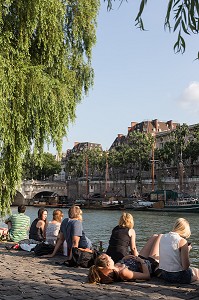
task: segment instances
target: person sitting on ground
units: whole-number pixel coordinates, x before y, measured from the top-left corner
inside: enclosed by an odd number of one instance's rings
[[[68,251],[68,257],[70,260],[72,253],[72,248],[76,248],[91,249],[92,245],[91,241],[86,237],[84,231],[83,232],[82,219],[82,211],[79,206],[73,205],[75,206],[70,207],[68,211],[68,214],[69,218],[66,218],[62,221],[60,229],[60,233],[59,238],[55,246],[54,250],[52,254],[45,257],[54,257],[57,252],[66,240]]]
[[[133,216],[129,213],[123,212],[121,218],[120,216],[119,225],[115,227],[112,231],[111,237],[109,241],[109,245],[106,254],[110,256],[116,264],[119,260],[120,260],[125,256],[129,254],[129,247],[132,255],[138,256],[138,253],[136,245],[136,236],[134,228],[133,230],[134,224]]]
[[[199,269],[191,267],[190,268],[189,252],[191,249],[191,245],[188,245],[187,238],[189,238],[191,234],[189,222],[183,218],[177,219],[171,232],[162,235],[160,241],[160,260],[159,265],[160,273],[159,277],[167,281],[174,283],[189,283],[193,281],[199,280]]]
[[[49,222],[48,222],[46,230],[46,243],[53,245],[55,245],[57,241],[57,239],[59,235],[61,223],[63,216],[63,212],[59,209],[55,209],[53,212],[53,220]]]
[[[129,281],[138,279],[141,280],[149,280],[154,273],[158,266],[159,252],[159,245],[160,235],[153,235],[147,242],[140,252],[140,254],[138,257],[131,255],[126,256],[119,262],[115,264],[111,257],[104,253],[97,257],[94,265],[90,267],[89,271],[88,278],[89,283],[111,283],[117,281]]]
[[[9,218],[5,220],[5,222],[8,226],[9,238],[9,240],[14,242],[18,242],[21,240],[26,239],[28,235],[28,231],[30,226],[30,217],[26,215],[25,216],[26,206],[22,205],[21,205],[19,206],[18,207],[18,214],[14,214],[9,217]]]
[[[41,242],[45,241],[46,235],[47,217],[47,210],[44,208],[40,208],[38,211],[38,218],[35,219],[32,223],[30,229],[29,235],[29,239]]]

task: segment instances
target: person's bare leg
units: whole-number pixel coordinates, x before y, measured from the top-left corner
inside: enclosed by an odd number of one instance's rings
[[[150,253],[155,240],[157,239],[158,235],[154,234],[156,235],[151,236],[143,247],[139,253],[139,255],[144,256],[142,257],[148,258]]]
[[[199,269],[195,268],[196,267],[191,267],[193,275],[192,278],[192,282],[197,281],[199,280]]]
[[[159,260],[159,244],[161,236],[161,233],[160,235],[156,234],[157,235],[154,235],[149,239],[145,245],[141,250],[139,253],[139,255],[144,256],[142,257],[148,258],[149,256],[157,260]]]
[[[159,234],[155,240],[154,239],[154,243],[149,254],[149,257],[151,257],[155,259],[155,260],[159,262],[159,248],[160,240],[162,236],[162,234]]]

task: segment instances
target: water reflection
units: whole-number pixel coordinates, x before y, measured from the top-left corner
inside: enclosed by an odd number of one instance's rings
[[[174,223],[177,218],[182,217],[186,218],[189,222],[191,227],[192,234],[189,240],[192,244],[192,249],[190,253],[191,261],[193,266],[199,267],[199,237],[198,233],[199,219],[199,214],[195,213],[169,213],[133,211],[128,210],[128,212],[132,213],[134,217],[136,235],[137,237],[137,246],[139,250],[151,235],[157,233],[163,233],[167,232],[171,230]],[[118,223],[119,219],[121,215],[121,211],[105,211],[83,210],[83,224],[86,234],[94,243],[99,241],[99,240],[103,241],[104,248],[106,248],[110,237],[111,231]],[[32,207],[28,207],[26,212],[30,217],[32,222],[37,216],[38,208]],[[52,216],[53,209],[48,207],[48,220],[51,220]],[[68,209],[63,209],[64,217],[68,216]],[[12,212],[15,213],[17,212],[17,208],[12,206]],[[5,224],[1,224],[0,227],[4,226],[5,228]]]

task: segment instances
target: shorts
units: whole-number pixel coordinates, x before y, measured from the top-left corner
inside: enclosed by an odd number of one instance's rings
[[[144,259],[147,264],[149,269],[150,275],[154,276],[155,274],[156,269],[158,268],[159,264],[154,258],[150,257],[147,258],[147,259],[140,255],[138,256],[143,259]],[[150,264],[150,268],[149,266]]]
[[[142,268],[140,262],[133,258],[126,258],[128,259],[123,259],[118,262],[125,264],[128,269],[134,272],[142,272]],[[152,273],[152,267],[151,263],[148,259],[144,259],[145,262],[149,270],[150,274]]]
[[[161,278],[169,282],[174,283],[188,284],[191,283],[193,274],[191,268],[187,268],[189,269],[177,272],[170,272],[163,270],[159,270],[161,271],[160,274],[159,278]]]

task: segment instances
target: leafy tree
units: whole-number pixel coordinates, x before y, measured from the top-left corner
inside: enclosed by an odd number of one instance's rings
[[[85,151],[79,152],[75,152],[71,154],[67,160],[66,165],[66,169],[69,174],[76,178],[83,177],[86,175],[86,163],[88,163],[88,175],[92,177],[97,173],[98,173],[105,169],[105,152],[100,149],[101,148],[95,147],[93,148],[83,150]]]
[[[37,161],[35,160],[33,155],[32,155],[25,160],[24,159],[23,166],[23,178],[28,179],[32,179],[42,180],[51,176],[55,174],[60,173],[61,169],[61,164],[55,158],[53,154],[49,153],[44,153],[41,161]]]
[[[130,147],[131,145],[131,162],[135,165],[136,165],[139,171],[138,178],[137,178],[140,185],[140,190],[142,194],[142,174],[143,170],[149,170],[151,154],[152,152],[152,146],[154,142],[154,139],[152,135],[134,131],[135,132],[130,133],[128,137],[128,143]]]
[[[174,45],[174,50],[177,54],[178,52],[184,53],[186,48],[185,35],[198,34],[199,30],[199,2],[196,0],[169,0],[165,17],[164,23],[164,27],[169,29],[169,31],[177,32],[177,40]],[[140,5],[138,13],[135,19],[136,26],[142,30],[145,30],[144,23],[142,17],[144,11],[148,2],[151,1],[144,0],[140,0]],[[107,2],[107,6],[108,10],[112,9],[113,0],[104,0],[104,2]],[[120,6],[125,0],[119,0]],[[197,59],[199,59],[199,53],[198,51]]]
[[[194,174],[194,162],[198,160],[199,156],[199,125],[195,126],[192,133],[192,137],[191,137],[189,142],[185,150],[185,158],[190,160],[191,170],[191,174],[189,175],[193,176]]]
[[[111,166],[113,175],[118,176],[119,173],[120,178],[123,178],[125,182],[124,186],[125,192],[125,197],[127,197],[127,189],[126,184],[127,172],[130,160],[129,157],[129,153],[131,150],[128,144],[121,144],[111,151],[109,153],[109,159],[110,163],[109,166]]]
[[[0,7],[0,99],[0,157],[1,161],[0,168],[0,209],[2,214],[9,210],[17,184],[21,182],[22,162],[27,152],[34,148],[34,154],[41,156],[44,144],[53,142],[60,152],[62,139],[66,134],[69,122],[74,121],[76,106],[81,100],[83,95],[87,93],[93,82],[93,70],[91,66],[91,52],[96,40],[96,19],[99,7],[99,0],[83,0],[79,1],[73,0],[0,0]]]
[[[112,167],[113,171],[113,175],[115,171],[116,173],[117,174],[121,174],[119,175],[125,177],[126,171],[128,167],[129,161],[130,163],[129,156],[129,151],[131,150],[128,144],[121,144],[110,151],[109,154],[108,158],[109,160],[109,167]]]

